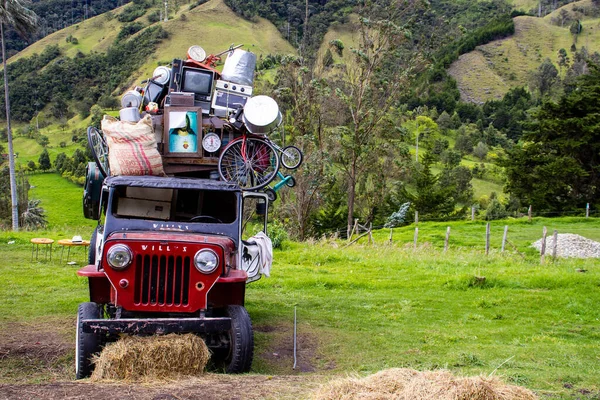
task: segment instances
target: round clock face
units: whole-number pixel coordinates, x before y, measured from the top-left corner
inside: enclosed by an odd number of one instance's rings
[[[201,47],[197,45],[193,45],[195,46],[191,46],[188,50],[188,57],[193,60],[199,62],[203,62],[206,58],[206,54],[205,50]]]
[[[219,136],[214,133],[208,133],[203,139],[202,144],[203,148],[208,152],[213,153],[217,151],[221,146],[221,141],[219,137]]]

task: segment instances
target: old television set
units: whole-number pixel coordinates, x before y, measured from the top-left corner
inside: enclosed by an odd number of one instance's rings
[[[202,107],[203,113],[210,113],[211,102],[213,93],[213,88],[215,80],[215,72],[208,70],[199,68],[187,67],[183,67],[181,74],[181,82],[179,91],[184,92],[194,93],[195,106]]]

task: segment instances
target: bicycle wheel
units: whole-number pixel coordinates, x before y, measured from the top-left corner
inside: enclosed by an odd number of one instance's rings
[[[99,169],[106,178],[110,175],[110,171],[108,157],[108,147],[106,141],[102,135],[101,131],[94,127],[88,127],[87,132],[88,143],[91,149],[92,154],[95,161]]]
[[[280,161],[275,150],[271,144],[262,139],[256,138],[242,138],[232,142],[224,149],[219,158],[218,167],[221,179],[228,182],[237,183],[243,190],[254,190],[262,188],[271,182],[275,177],[279,168]]]
[[[287,169],[294,169],[298,168],[301,164],[303,160],[303,153],[298,147],[289,145],[283,148],[281,155],[281,162],[283,166]]]

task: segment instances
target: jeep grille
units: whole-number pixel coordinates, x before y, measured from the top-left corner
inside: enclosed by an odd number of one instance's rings
[[[157,305],[180,306],[187,306],[189,299],[189,286],[190,278],[191,258],[186,256],[162,255],[143,255],[138,254],[136,257],[136,285],[134,295],[134,302],[138,305]]]

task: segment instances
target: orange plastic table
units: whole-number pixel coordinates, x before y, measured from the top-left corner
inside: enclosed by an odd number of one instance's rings
[[[52,258],[52,245],[55,241],[53,239],[45,238],[33,238],[32,240],[31,238],[32,248],[32,256],[31,260],[33,261],[33,255],[35,251],[36,258],[35,256],[36,261],[38,259],[39,249],[39,245],[43,245],[45,260],[47,259],[48,251],[48,246],[49,244],[50,262]]]
[[[61,257],[61,263],[62,265],[62,261],[65,247],[69,248],[68,249],[67,262],[69,264],[70,252],[71,247],[84,246],[86,250],[87,248],[90,244],[91,243],[87,240],[78,241],[74,242],[73,240],[69,239],[62,239],[57,241],[58,244],[62,246]]]

